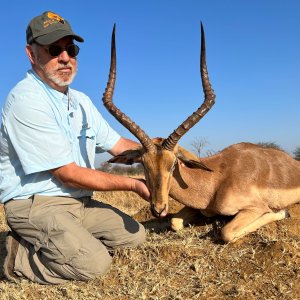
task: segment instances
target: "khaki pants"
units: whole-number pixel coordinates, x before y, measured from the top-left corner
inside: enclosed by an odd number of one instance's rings
[[[88,197],[77,199],[66,197],[49,197],[36,195],[33,199],[19,200],[11,200],[4,205],[8,225],[22,237],[15,263],[15,271],[18,275],[23,276],[35,282],[46,284],[59,284],[71,279],[78,280],[87,280],[106,273],[112,261],[109,251],[121,247],[134,247],[145,241],[145,231],[143,226],[125,214],[109,205],[93,200]]]

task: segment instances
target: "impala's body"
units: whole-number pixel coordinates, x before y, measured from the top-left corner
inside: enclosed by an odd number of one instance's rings
[[[201,159],[205,164],[213,170],[212,172],[199,169],[190,169],[182,164],[177,164],[174,171],[170,189],[170,194],[173,198],[190,207],[198,209],[208,214],[234,215],[246,207],[256,210],[260,209],[266,212],[277,211],[299,201],[300,201],[300,162],[295,160],[287,154],[279,150],[268,148],[264,148],[254,144],[246,143],[241,143],[230,146],[219,153],[213,156]]]
[[[245,234],[253,231],[269,222],[282,219],[286,217],[285,207],[300,201],[300,163],[284,152],[274,149],[266,149],[250,143],[242,143],[228,147],[218,154],[201,160],[214,171],[212,172],[196,169],[190,169],[179,163],[174,172],[170,188],[170,195],[175,199],[188,207],[200,210],[206,216],[220,215],[237,216],[222,229],[222,236],[225,241],[232,241]],[[179,230],[193,215],[192,211],[186,208],[171,220],[173,230]]]
[[[178,140],[193,126],[201,119],[214,103],[215,96],[208,78],[205,55],[205,44],[203,28],[202,33],[201,62],[201,76],[205,99],[202,105],[189,117],[166,139],[150,139],[145,132],[113,105],[112,98],[116,73],[116,65],[114,31],[112,41],[112,56],[109,80],[103,99],[105,105],[114,116],[139,139],[142,145],[140,149],[133,149],[113,158],[111,162],[131,164],[139,161],[144,165],[146,181],[151,193],[151,206],[153,214],[158,217],[165,217],[168,212],[168,195],[186,206],[171,220],[171,227],[175,230],[181,229],[198,211],[207,216],[221,215],[236,216],[222,230],[222,238],[227,242],[234,241],[240,237],[268,223],[285,218],[287,214],[285,208],[290,205],[300,201],[300,163],[282,151],[263,147],[248,143],[242,143],[230,146],[214,156],[199,159],[193,154],[178,145]]]

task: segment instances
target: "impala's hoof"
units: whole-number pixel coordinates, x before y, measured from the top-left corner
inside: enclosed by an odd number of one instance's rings
[[[179,231],[180,230],[184,227],[183,224],[183,220],[178,218],[172,218],[170,222],[171,222],[171,229],[175,231]]]

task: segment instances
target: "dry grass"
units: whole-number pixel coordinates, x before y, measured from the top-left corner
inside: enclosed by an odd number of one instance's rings
[[[200,299],[294,299],[300,299],[300,205],[290,208],[291,218],[269,225],[233,244],[223,244],[220,240],[219,235],[220,229],[227,220],[223,218],[208,219],[203,217],[197,224],[192,225],[178,233],[170,231],[168,225],[168,219],[162,220],[153,219],[149,213],[148,204],[133,193],[119,192],[95,193],[95,199],[101,199],[121,209],[138,220],[143,222],[148,232],[147,242],[142,246],[136,249],[128,249],[117,251],[114,256],[114,262],[109,272],[104,276],[88,282],[70,282],[64,285],[52,286],[45,286],[34,284],[24,280],[19,284],[8,283],[4,280],[2,269],[0,275],[0,298],[4,300],[28,299],[32,300],[41,299],[72,299],[77,300],[102,299],[106,300],[119,299],[157,299],[161,300]],[[2,266],[5,255],[4,241],[7,229],[4,221],[2,205],[0,215],[0,243],[0,262]],[[173,212],[179,209],[179,205],[173,201]]]

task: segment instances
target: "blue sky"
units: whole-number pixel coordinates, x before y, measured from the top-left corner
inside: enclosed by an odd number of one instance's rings
[[[204,25],[206,35],[207,61],[210,79],[216,94],[216,104],[206,116],[180,140],[180,144],[191,150],[191,142],[196,138],[204,138],[209,142],[207,149],[217,151],[231,144],[243,141],[255,142],[275,142],[291,153],[300,143],[300,17],[300,0],[289,1],[267,0],[237,1],[165,0],[61,1],[11,0],[1,3],[2,47],[0,56],[2,72],[0,90],[0,105],[2,106],[8,92],[23,77],[30,66],[25,51],[25,29],[31,18],[47,10],[52,10],[70,21],[75,32],[85,38],[85,42],[80,45],[79,70],[72,87],[86,93],[113,127],[124,136],[133,138],[131,134],[106,112],[101,100],[108,76],[110,56],[110,41],[113,24],[117,26],[116,36],[117,50],[117,80],[114,102],[152,137],[160,136],[166,137],[189,115],[199,107],[203,100],[203,95],[199,72],[200,20]]]

